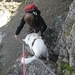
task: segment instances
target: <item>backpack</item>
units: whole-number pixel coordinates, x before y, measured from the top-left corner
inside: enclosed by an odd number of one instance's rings
[[[37,9],[38,8],[34,5],[36,4],[31,3],[33,4],[28,4],[28,5],[24,7],[25,12],[27,12],[28,13],[33,11]]]
[[[39,9],[38,11],[38,8],[34,5],[36,4],[31,3],[33,4],[29,4],[24,7],[25,12],[27,13],[31,13],[35,11],[36,12],[40,15],[41,13]]]

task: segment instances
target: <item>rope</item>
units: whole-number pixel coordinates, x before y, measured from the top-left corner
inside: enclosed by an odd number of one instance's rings
[[[56,75],[56,74],[49,69],[40,59],[36,56],[39,62],[41,62],[41,65],[42,63],[51,74]]]
[[[23,68],[23,75],[26,75],[26,66],[25,61],[24,59]],[[24,43],[23,45],[23,50],[22,48],[23,53],[22,54],[23,58],[25,58],[25,54],[24,47]]]
[[[43,67],[44,65],[48,71],[53,75],[57,75],[49,69],[39,58],[35,55],[34,55],[38,60],[42,65],[43,63]],[[19,40],[23,45],[23,53],[24,51],[24,46],[26,48],[21,40]],[[24,62],[25,62],[25,61],[24,60]],[[25,66],[24,65],[24,67],[25,67]],[[26,72],[26,69],[25,70]]]
[[[22,43],[22,58],[25,58],[25,54],[24,43],[20,40],[18,41]],[[26,67],[25,60],[22,62],[24,62],[23,65],[23,75],[26,75]]]

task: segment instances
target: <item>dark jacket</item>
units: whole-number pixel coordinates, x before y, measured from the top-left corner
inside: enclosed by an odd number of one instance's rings
[[[35,30],[36,33],[40,31],[41,31],[42,34],[45,30],[46,30],[47,26],[43,19],[40,15],[39,13],[36,18],[36,15],[34,13],[35,21],[32,25],[31,27],[34,31]],[[15,33],[17,35],[18,35],[24,26],[25,24],[24,15],[21,20],[20,24],[17,29]]]

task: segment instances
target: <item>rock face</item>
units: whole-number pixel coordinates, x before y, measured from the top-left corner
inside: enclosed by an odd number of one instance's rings
[[[69,11],[67,16],[64,22],[63,24],[62,22],[62,26],[61,30],[62,28],[61,34],[61,38],[57,41],[59,41],[56,47],[55,46],[56,51],[55,49],[56,52],[58,49],[59,53],[59,56],[58,61],[60,61],[60,62],[63,61],[68,63],[73,69],[75,72],[75,0],[73,0],[73,1],[69,7]],[[57,63],[59,64],[59,62]]]
[[[56,60],[57,62],[58,67],[62,61],[68,63],[70,67],[71,66],[72,66],[74,71],[75,71],[75,41],[74,43],[75,39],[75,0],[73,0],[73,3],[72,0],[47,0],[50,2],[48,2],[45,0],[34,0],[36,1],[32,0],[28,0],[28,3],[30,3],[34,2],[42,12],[41,14],[46,22],[48,26],[48,28],[44,34],[47,36],[44,36],[44,37],[46,44],[48,47],[50,55],[50,61],[48,62],[44,60],[41,60],[47,65],[45,66],[49,66],[47,67],[52,69],[51,70],[55,73],[57,73],[56,70],[57,72],[56,65]],[[20,42],[15,41],[14,36],[13,38],[16,29],[20,22],[22,15],[23,17],[24,12],[23,10],[24,6],[24,4],[18,11],[17,15],[15,15],[7,25],[1,28],[0,27],[0,32],[4,32],[7,36],[3,38],[2,44],[3,42],[3,47],[1,51],[4,57],[3,58],[1,61],[3,64],[3,75],[4,73],[8,67],[9,66],[13,64],[14,62],[14,64],[10,69],[9,67],[9,71],[7,75],[21,75],[22,73],[22,66],[19,66],[19,62],[17,61],[16,63],[16,59],[19,58],[20,53],[21,55],[21,50],[22,44],[20,44]],[[28,65],[27,64],[26,72],[27,70],[27,75],[52,75],[51,72],[50,72],[43,66],[42,65],[39,61],[36,61],[32,63]],[[21,38],[24,38],[26,34],[25,35],[26,29],[21,32]],[[65,71],[65,69],[62,70]],[[73,73],[69,74],[71,75]],[[68,74],[67,74],[65,75],[70,75]],[[69,5],[69,10],[68,8]],[[71,2],[71,6],[70,4]],[[64,9],[63,7],[64,5]],[[28,56],[30,56],[29,54]],[[57,59],[58,57],[58,61]],[[39,70],[40,68],[40,72]],[[59,75],[58,73],[57,75]],[[61,73],[60,75],[62,75]],[[52,9],[53,8],[55,9]]]
[[[67,15],[66,18],[63,18],[61,15],[56,17],[53,19],[51,29],[52,27],[52,32],[51,32],[49,37],[47,38],[51,38],[47,40],[49,41],[47,42],[50,46],[49,50],[50,48],[51,52],[52,50],[54,54],[55,53],[57,55],[59,55],[58,58],[57,64],[59,65],[61,62],[64,62],[69,64],[70,68],[72,67],[72,68],[75,72],[75,0],[73,0],[73,1],[69,7],[69,10]],[[49,30],[48,32],[45,34],[48,34]]]
[[[65,42],[66,44],[66,50],[68,51],[69,57],[69,61],[70,67],[71,65],[74,69],[75,71],[75,0],[73,0],[73,1],[69,8],[69,12],[67,17],[66,18],[64,26],[64,34],[65,38],[63,38],[67,40]]]

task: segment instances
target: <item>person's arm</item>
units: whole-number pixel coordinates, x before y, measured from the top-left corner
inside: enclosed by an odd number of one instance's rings
[[[20,24],[17,29],[15,33],[15,35],[19,35],[20,32],[24,26],[25,22],[24,19],[24,15],[21,20]]]
[[[20,32],[24,26],[25,22],[24,19],[24,15],[21,20],[20,24],[17,29],[15,33],[15,39],[18,40],[20,38],[18,36]]]
[[[41,33],[43,33],[47,28],[47,26],[45,22],[41,16],[39,16],[39,22],[41,26]]]

